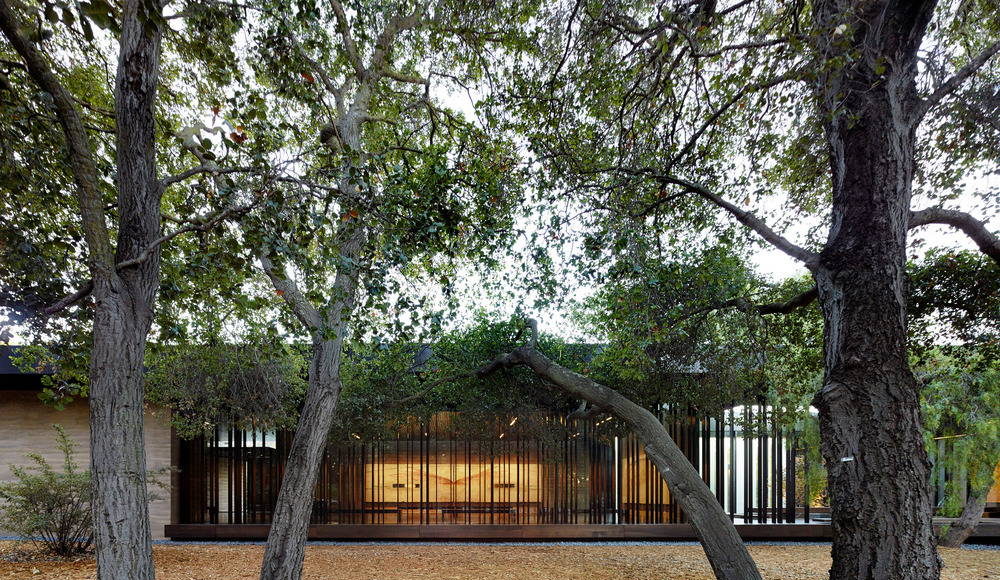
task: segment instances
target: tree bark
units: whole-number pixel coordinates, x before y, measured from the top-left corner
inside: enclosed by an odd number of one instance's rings
[[[154,577],[148,507],[144,437],[144,354],[160,277],[159,247],[148,250],[160,234],[160,186],[156,175],[154,107],[158,82],[161,36],[158,27],[145,12],[150,4],[132,0],[124,4],[118,68],[115,88],[117,189],[120,216],[115,263],[143,257],[134,267],[94,272],[95,317],[90,382],[91,434],[91,467],[94,486],[93,517],[99,580],[146,580]]]
[[[307,397],[296,429],[281,485],[270,528],[260,578],[264,580],[297,580],[301,578],[305,544],[313,505],[314,491],[328,436],[332,424],[341,386],[339,371],[341,359],[343,334],[339,333],[338,339],[314,342]]]
[[[753,560],[733,524],[706,484],[672,439],[663,424],[649,411],[633,402],[616,391],[555,363],[531,347],[520,347],[480,370],[477,375],[484,376],[502,367],[524,365],[568,394],[585,400],[625,421],[644,445],[647,454],[688,516],[717,578],[721,580],[759,580],[761,576]]]
[[[923,444],[918,385],[908,365],[905,290],[906,243],[913,176],[918,97],[914,82],[915,56],[934,2],[899,3],[877,2],[848,9],[838,2],[824,1],[814,7],[817,23],[832,30],[847,26],[859,55],[857,60],[830,66],[817,83],[817,96],[826,119],[825,131],[830,153],[833,186],[832,223],[828,241],[813,269],[825,322],[825,383],[813,402],[820,412],[822,450],[828,473],[832,505],[833,544],[831,580],[938,579],[940,567],[931,524],[930,466]],[[830,38],[821,51],[840,50]]]
[[[307,396],[299,418],[270,527],[260,576],[261,580],[300,580],[315,488],[328,436],[333,422],[341,388],[340,370],[343,346],[349,317],[355,307],[359,273],[355,265],[367,238],[367,230],[363,224],[347,221],[338,226],[338,234],[341,260],[327,305],[322,313],[318,312],[292,283],[265,266],[276,288],[282,291],[283,298],[313,334],[313,351]],[[349,147],[358,150],[360,146],[360,120],[368,104],[368,88],[362,87],[351,110],[339,126],[339,133]],[[350,199],[358,191],[349,167],[345,167],[345,178],[341,179],[340,187]]]
[[[94,297],[96,305],[90,378],[91,446],[91,467],[94,490],[92,504],[98,576],[99,580],[118,580],[123,578],[146,580],[154,578],[146,483],[146,468],[143,429],[143,361],[149,321],[146,304],[137,302],[119,279],[98,283]]]
[[[938,541],[938,546],[957,548],[961,546],[975,530],[985,510],[988,496],[993,483],[992,479],[987,485],[977,489],[973,489],[966,501],[960,516],[953,522],[943,529]]]
[[[313,355],[310,366],[308,391],[295,432],[270,527],[260,576],[261,580],[297,580],[301,578],[305,546],[313,504],[314,492],[328,437],[333,422],[341,388],[340,369],[348,316],[353,311],[357,290],[357,272],[343,269],[336,276],[331,303],[322,326],[314,332]],[[364,238],[364,230],[360,226],[349,233],[347,243],[340,251],[346,263],[356,259]]]
[[[301,573],[315,484],[340,392],[340,362],[348,318],[354,310],[360,273],[357,263],[370,232],[362,220],[341,220],[336,236],[341,258],[331,293],[322,313],[317,311],[295,285],[269,268],[267,257],[261,260],[272,282],[298,317],[313,335],[314,354],[307,397],[293,441],[269,534],[260,576],[261,580],[299,580]],[[334,0],[332,4],[346,55],[354,70],[353,79],[357,86],[350,107],[346,106],[345,92],[349,82],[337,88],[326,71],[313,60],[293,36],[291,40],[305,60],[312,64],[336,103],[337,116],[320,131],[320,142],[342,157],[342,176],[339,181],[340,199],[345,203],[354,203],[360,194],[373,195],[372,183],[359,183],[360,169],[366,158],[360,129],[367,118],[374,86],[390,69],[390,54],[399,34],[421,24],[426,6],[419,4],[409,13],[396,11],[388,20],[377,38],[367,68],[362,61],[346,13],[340,3]]]
[[[348,324],[347,319],[355,307],[359,272],[343,267],[337,274],[332,291],[332,297],[320,327],[314,330],[313,353],[309,375],[309,386],[290,450],[270,527],[260,576],[261,580],[297,580],[301,578],[305,544],[313,505],[314,491],[329,433],[333,422],[341,388],[340,370],[344,340]],[[347,239],[341,247],[342,264],[355,261],[366,238],[365,229],[361,225],[342,230]],[[285,292],[286,299],[296,294]]]
[[[111,244],[94,155],[86,131],[72,97],[52,71],[45,56],[22,34],[20,24],[8,2],[0,0],[0,29],[23,60],[34,83],[50,96],[65,137],[92,277],[94,314],[90,377],[91,439],[91,466],[94,488],[92,506],[98,580],[145,580],[154,578],[148,511],[143,426],[143,359],[159,277],[159,249],[149,249],[160,233],[160,189],[155,166],[154,105],[158,80],[161,37],[157,24],[150,19],[149,9],[160,4],[128,0],[124,1],[118,68],[115,87],[116,157],[119,220],[116,249]],[[116,264],[132,260],[134,265],[120,270]]]

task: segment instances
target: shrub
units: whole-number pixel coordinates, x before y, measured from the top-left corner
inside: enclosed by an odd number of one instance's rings
[[[0,483],[0,526],[26,538],[39,540],[49,553],[63,557],[73,556],[89,551],[93,542],[91,508],[91,479],[89,471],[81,471],[74,457],[75,444],[66,434],[62,427],[54,425],[58,447],[64,457],[61,471],[56,469],[39,453],[30,453],[25,456],[33,463],[29,466],[12,466],[13,480]]]

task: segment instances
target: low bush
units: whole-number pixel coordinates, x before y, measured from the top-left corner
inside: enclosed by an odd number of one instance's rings
[[[80,469],[75,459],[75,444],[60,426],[54,425],[58,447],[63,456],[62,469],[56,469],[39,453],[30,453],[25,456],[32,461],[29,466],[12,466],[13,480],[0,483],[0,527],[24,537],[39,541],[48,553],[63,557],[69,557],[90,551],[93,542],[91,508],[92,485],[89,471]]]

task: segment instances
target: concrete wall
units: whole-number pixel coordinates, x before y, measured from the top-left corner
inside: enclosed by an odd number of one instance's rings
[[[76,459],[85,469],[89,462],[89,409],[86,400],[76,400],[60,412],[45,405],[39,400],[37,391],[0,390],[0,480],[11,479],[10,464],[25,465],[31,462],[23,456],[29,452],[38,452],[56,466],[61,464],[61,455],[56,446],[53,424],[61,425],[72,440],[78,444]],[[171,434],[166,410],[147,410],[145,420],[145,443],[148,468],[152,470],[169,467],[171,458]],[[154,488],[150,490],[161,498],[150,504],[151,530],[154,538],[163,538],[164,525],[170,523],[170,490]],[[166,485],[170,485],[170,475],[166,474],[158,478]]]

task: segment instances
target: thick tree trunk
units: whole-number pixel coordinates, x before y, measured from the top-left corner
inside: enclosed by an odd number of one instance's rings
[[[340,393],[340,369],[344,339],[349,318],[355,307],[360,273],[356,265],[369,232],[363,223],[343,220],[336,231],[341,259],[328,301],[322,312],[316,310],[298,288],[265,265],[267,272],[276,288],[282,291],[284,299],[313,335],[313,355],[308,392],[295,433],[270,528],[260,576],[260,580],[299,580],[301,576],[315,485]],[[360,125],[367,110],[371,87],[363,82],[348,113],[337,124],[339,136],[352,151],[361,151]],[[345,177],[339,180],[344,199],[351,199],[359,190],[348,160],[343,168]]]
[[[931,579],[940,575],[931,526],[930,467],[923,445],[918,386],[907,362],[905,306],[905,240],[913,157],[912,136],[892,125],[892,114],[882,108],[886,123],[877,122],[876,115],[839,134],[840,154],[835,156],[843,166],[844,183],[835,189],[833,234],[815,272],[825,323],[825,383],[814,403],[820,411],[822,448],[829,475],[834,533],[832,579]]]
[[[91,464],[94,487],[93,509],[98,575],[99,580],[146,580],[154,577],[148,510],[143,429],[144,409],[144,353],[159,281],[159,250],[153,243],[160,237],[160,205],[161,189],[156,175],[154,109],[158,79],[161,37],[157,25],[147,16],[148,4],[131,0],[124,5],[115,95],[116,119],[116,157],[119,222],[115,264],[138,259],[138,264],[127,268],[98,268],[94,273],[95,320],[90,379],[91,433]]]
[[[990,484],[978,489],[973,489],[971,493],[967,498],[960,516],[953,522],[943,529],[938,542],[940,546],[955,548],[960,547],[976,529],[985,510],[988,496],[992,484],[992,480]]]
[[[825,130],[830,150],[833,190],[830,236],[813,270],[825,323],[825,384],[813,401],[820,413],[822,449],[828,473],[834,535],[831,580],[938,579],[939,565],[931,523],[930,466],[923,444],[918,385],[908,365],[905,290],[906,243],[914,166],[917,97],[914,81],[915,67],[913,58],[933,3],[919,3],[885,6],[877,2],[857,13],[845,13],[843,6],[834,2],[819,2],[816,18],[826,26],[849,26],[862,54],[859,61],[834,66],[817,87],[827,118]]]
[[[583,399],[625,421],[644,445],[648,456],[669,486],[672,496],[676,498],[688,516],[717,578],[721,580],[757,580],[761,578],[754,562],[733,524],[704,481],[672,439],[664,426],[652,413],[611,389],[555,363],[531,347],[520,347],[479,371],[478,375],[483,376],[502,366],[526,365],[537,374],[572,396]]]
[[[94,489],[92,505],[98,576],[99,580],[146,580],[154,577],[148,515],[143,428],[143,359],[159,277],[160,198],[161,190],[156,174],[154,112],[159,69],[161,34],[151,12],[160,4],[126,0],[122,6],[119,60],[115,86],[116,159],[119,217],[117,247],[112,249],[98,173],[89,138],[70,92],[61,84],[38,47],[27,39],[9,3],[0,0],[0,30],[23,59],[33,81],[50,97],[64,134],[76,184],[81,224],[86,241],[95,307],[90,375],[91,438],[91,466]],[[125,262],[133,263],[129,268],[118,267]]]
[[[264,580],[298,580],[301,576],[305,545],[313,504],[314,491],[327,440],[333,421],[341,385],[339,375],[342,339],[314,343],[307,397],[296,429],[273,516],[260,577]]]
[[[91,439],[91,466],[94,488],[92,505],[98,575],[101,580],[146,580],[154,577],[146,484],[146,468],[143,431],[143,362],[149,319],[136,304],[117,280],[94,289],[96,305],[90,379]]]

